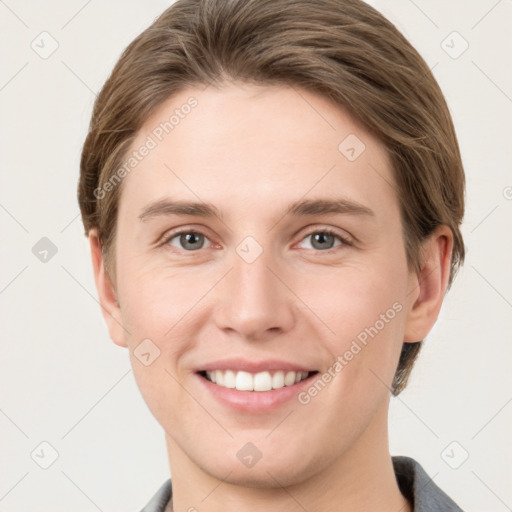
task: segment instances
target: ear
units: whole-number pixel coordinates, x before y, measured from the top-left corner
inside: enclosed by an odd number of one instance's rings
[[[423,340],[433,327],[438,317],[447,288],[449,279],[453,244],[453,236],[451,230],[446,226],[439,226],[422,245],[421,252],[422,258],[420,271],[411,274],[410,284],[408,296],[409,302],[404,338],[404,342],[417,342]]]
[[[110,280],[108,275],[105,271],[103,257],[97,229],[92,229],[89,233],[89,240],[95,281],[103,316],[107,325],[111,339],[115,344],[123,347],[127,347],[126,336],[126,331],[122,324],[122,316],[115,289]]]

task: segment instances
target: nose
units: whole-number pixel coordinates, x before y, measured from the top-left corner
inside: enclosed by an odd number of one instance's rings
[[[231,261],[232,265],[230,270],[217,288],[216,297],[217,305],[214,316],[218,328],[226,332],[236,333],[242,338],[252,341],[270,339],[292,328],[295,314],[294,305],[294,296],[288,287],[290,286],[280,274],[276,261],[271,258],[270,251],[263,251],[255,261],[249,262],[235,252]]]

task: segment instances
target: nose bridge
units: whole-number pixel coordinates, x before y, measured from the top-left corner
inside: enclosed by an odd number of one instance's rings
[[[248,338],[259,338],[264,336],[267,331],[279,329],[284,330],[288,329],[293,319],[290,300],[291,296],[275,273],[278,266],[277,262],[273,257],[274,252],[270,249],[266,250],[249,236],[236,249],[231,262],[232,269],[226,277],[220,297],[221,304],[218,317],[219,327],[236,331],[242,336]]]

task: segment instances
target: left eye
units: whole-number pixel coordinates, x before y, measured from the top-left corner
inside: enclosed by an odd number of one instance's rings
[[[328,250],[333,248],[335,240],[338,239],[341,243],[337,245],[350,245],[349,241],[344,238],[336,233],[332,231],[328,230],[318,230],[310,233],[303,238],[303,240],[310,238],[312,239],[311,246],[310,248],[322,251]]]
[[[175,247],[177,246],[171,242],[175,239],[178,239],[178,243],[182,245],[177,247],[180,249],[184,249],[187,251],[193,251],[198,249],[202,249],[204,245],[204,241],[209,239],[204,235],[194,231],[184,231],[173,234],[164,241],[165,244],[169,244]]]

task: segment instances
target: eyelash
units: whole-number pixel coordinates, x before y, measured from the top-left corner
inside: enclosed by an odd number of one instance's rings
[[[349,239],[341,235],[336,231],[330,228],[322,228],[313,230],[303,236],[300,241],[304,240],[306,238],[315,234],[320,233],[334,236],[336,238],[342,242],[341,246],[352,246],[354,244]],[[160,246],[167,246],[171,240],[182,234],[195,234],[203,236],[209,240],[207,235],[199,230],[187,229],[183,229],[178,231],[173,232],[166,236],[164,236]],[[310,249],[316,252],[330,254],[340,247],[339,246],[326,250]],[[185,252],[193,254],[200,251],[190,251],[182,250]]]

